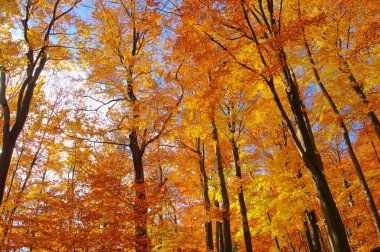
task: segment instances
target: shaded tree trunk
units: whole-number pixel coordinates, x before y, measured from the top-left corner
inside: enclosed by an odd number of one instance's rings
[[[13,152],[15,145],[15,141],[11,140],[9,136],[8,135],[3,133],[3,142],[2,151],[0,155],[0,205],[1,205],[5,189],[6,181],[12,157]]]
[[[238,197],[242,222],[242,226],[244,237],[245,244],[245,248],[247,252],[251,252],[253,251],[252,246],[251,235],[248,222],[247,211],[244,197],[243,188],[242,184],[240,183],[238,190]],[[232,139],[231,144],[232,144],[234,160],[236,173],[236,176],[239,180],[241,182],[242,177],[241,168],[239,161],[240,160],[239,151],[238,147],[235,141],[235,139]]]
[[[143,153],[138,145],[137,136],[137,132],[133,131],[129,136],[130,140],[130,149],[132,153],[134,172],[135,194],[135,203],[134,207],[135,219],[135,237],[136,241],[135,246],[136,251],[148,251],[148,244],[149,244],[147,232],[147,209],[146,196],[144,180],[144,172],[142,159]]]
[[[328,227],[325,223],[324,227],[324,231],[325,229],[326,236],[328,240],[329,248],[330,246],[331,251],[336,252],[338,251],[335,249],[333,241],[331,235],[330,237],[330,233],[328,229]]]
[[[312,211],[306,211],[305,213],[307,221],[307,225],[309,226],[309,231],[311,238],[313,248],[312,252],[313,251],[319,252],[322,251],[320,241],[320,236],[318,227],[317,222],[317,218],[314,210],[310,210]]]
[[[202,144],[202,149],[201,147],[200,138],[198,137],[196,141],[197,141],[197,147],[196,151],[198,155],[199,160],[198,162],[200,171],[201,179],[202,193],[204,200],[204,206],[207,219],[207,221],[203,224],[205,225],[206,237],[206,246],[207,250],[209,250],[213,251],[214,249],[213,243],[212,228],[212,222],[209,218],[209,213],[211,204],[210,202],[208,184],[208,179],[205,167],[205,153],[204,144]]]
[[[311,252],[316,252],[316,251],[313,244],[312,239],[312,237],[309,226],[307,221],[304,221],[305,234],[307,243],[308,251]]]
[[[308,249],[307,246],[306,242],[304,240],[302,232],[298,229],[297,228],[297,233],[300,240],[300,250],[303,251],[302,248],[305,248],[306,250]]]
[[[225,180],[224,173],[222,157],[220,147],[219,138],[214,115],[211,119],[212,129],[212,134],[214,142],[215,148],[215,152],[217,164],[217,168],[220,188],[222,197],[222,210],[223,214],[222,218],[223,222],[223,238],[224,248],[226,252],[232,252],[232,244],[230,226],[230,205],[227,188]]]
[[[221,222],[217,220],[216,223],[215,241],[216,246],[216,250],[219,252],[224,252],[223,233],[223,226],[222,222]],[[219,202],[215,200],[214,203],[215,208],[219,209]]]

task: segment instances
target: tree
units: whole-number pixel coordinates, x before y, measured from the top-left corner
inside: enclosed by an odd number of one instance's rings
[[[131,153],[134,172],[134,187],[136,191],[134,210],[136,217],[135,229],[136,251],[147,251],[149,247],[149,240],[147,231],[148,211],[145,182],[143,157],[150,145],[161,137],[182,99],[181,89],[179,92],[179,96],[174,104],[158,101],[163,97],[174,97],[178,94],[166,93],[165,85],[174,85],[172,93],[178,90],[178,70],[176,76],[166,83],[163,74],[159,67],[159,61],[156,57],[157,53],[163,50],[159,41],[163,28],[160,22],[164,18],[160,12],[160,5],[151,1],[141,2],[136,1],[128,2],[122,0],[115,2],[97,1],[93,12],[94,20],[93,30],[94,34],[93,46],[100,49],[84,51],[84,55],[91,69],[90,81],[100,84],[96,93],[111,99],[106,102],[101,102],[101,105],[114,104],[115,108],[114,112],[115,130],[125,132],[129,141],[127,145]]]
[[[42,2],[2,1],[1,8],[0,56],[3,108],[0,127],[15,133],[28,90],[33,89],[28,111],[11,153],[3,200],[0,210],[0,245],[3,250],[145,251],[369,251],[379,245],[376,230],[376,205],[380,204],[380,174],[379,143],[373,118],[379,113],[378,104],[379,25],[377,4],[356,0],[339,1],[223,0],[154,1],[94,0],[80,2],[60,1]],[[48,39],[44,40],[52,19],[65,13],[51,25]],[[33,88],[29,86],[28,69],[32,79],[37,78]],[[28,53],[33,56],[33,65],[28,58]],[[41,65],[44,54],[47,60]],[[3,137],[0,141],[6,147]]]
[[[206,34],[214,44],[227,53],[238,64],[243,68],[252,72],[252,74],[261,77],[262,81],[266,84],[273,96],[273,98],[291,134],[291,136],[298,150],[314,181],[316,190],[319,194],[320,204],[329,227],[330,234],[334,242],[335,249],[340,250],[349,250],[349,246],[343,223],[329,187],[324,172],[324,166],[316,145],[310,122],[309,117],[305,110],[306,106],[301,95],[297,78],[288,61],[285,46],[286,41],[282,40],[286,30],[281,30],[285,23],[280,14],[282,10],[282,3],[276,3],[273,1],[269,1],[265,4],[261,1],[252,4],[242,1],[240,4],[234,3],[226,7],[230,8],[230,16],[222,18],[220,13],[212,13],[213,21],[219,23],[223,31],[209,31],[209,27],[205,26]],[[227,34],[226,29],[235,34],[237,41],[246,40],[256,48],[257,56],[257,60],[260,61],[260,68],[252,67],[249,62],[240,60],[237,56],[237,52],[231,51],[223,42],[230,43],[235,40],[229,40],[222,36],[216,38],[217,34]],[[275,84],[281,76],[286,89],[287,101],[290,108],[290,112],[294,119],[294,124],[287,112],[283,102],[280,98]],[[240,16],[234,15],[236,9],[239,4]],[[237,51],[240,49],[237,45],[233,45]],[[223,39],[222,43],[219,39]],[[234,25],[234,22],[239,25]],[[222,11],[218,9],[215,11]]]
[[[0,205],[2,203],[5,185],[13,152],[18,138],[26,123],[34,92],[41,74],[44,69],[49,57],[58,58],[66,36],[65,27],[65,19],[80,1],[79,0],[63,2],[59,0],[53,2],[43,3],[29,1],[17,3],[12,2],[3,5],[6,17],[4,18],[7,23],[3,23],[2,30],[13,27],[15,22],[22,25],[21,31],[23,35],[23,40],[20,44],[19,48],[15,49],[18,43],[13,42],[11,33],[9,30],[4,43],[10,46],[10,51],[1,50],[1,58],[0,67],[1,75],[0,102],[2,106],[2,151],[0,157]],[[12,99],[12,104],[9,103],[10,89],[14,85],[17,89],[17,98]],[[8,77],[14,75],[23,75],[21,83],[13,83]],[[20,67],[13,61],[8,61],[11,56],[17,57],[23,63]],[[20,9],[16,11],[5,10],[8,8],[15,8],[16,3]],[[11,111],[15,111],[15,115]]]

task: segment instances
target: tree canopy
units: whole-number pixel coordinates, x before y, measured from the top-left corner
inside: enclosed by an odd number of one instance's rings
[[[301,251],[373,251],[380,243],[380,120],[380,82],[380,6],[377,1],[349,0],[167,0],[0,0],[0,101],[1,105],[0,132],[0,247],[2,251]]]

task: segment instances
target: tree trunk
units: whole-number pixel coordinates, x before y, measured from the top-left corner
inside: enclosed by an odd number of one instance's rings
[[[200,139],[198,136],[197,141],[197,149],[196,151],[198,155],[199,161],[198,160],[200,170],[201,180],[202,192],[204,200],[204,205],[207,221],[203,224],[205,225],[206,237],[206,245],[207,251],[212,251],[214,250],[212,233],[212,222],[209,218],[209,213],[211,204],[210,202],[208,184],[208,179],[205,167],[205,158],[204,143],[201,150],[201,146]]]
[[[143,155],[143,151],[141,151],[139,145],[138,147],[137,135],[136,131],[132,131],[129,136],[130,140],[130,144],[129,146],[132,153],[134,172],[135,194],[135,203],[134,207],[135,219],[135,237],[136,241],[135,246],[136,251],[141,252],[148,251],[149,243],[147,232],[147,207],[145,187],[144,180],[144,172],[142,159]]]
[[[221,221],[216,220],[216,227],[215,238],[216,250],[219,252],[224,252],[223,235],[223,225]],[[215,208],[219,209],[219,202],[215,200],[214,203]]]
[[[311,238],[313,249],[313,251],[319,252],[322,251],[320,241],[319,239],[320,237],[319,231],[317,223],[317,218],[314,210],[310,210],[312,211],[306,211],[305,213],[307,221],[308,227],[309,225],[309,230]]]
[[[350,251],[350,249],[345,229],[340,215],[328,185],[324,174],[320,174],[316,173],[315,175],[315,186],[316,186],[322,211],[326,220],[328,226],[329,236],[330,236],[335,248],[335,251]]]
[[[213,221],[209,220],[205,223],[206,239],[206,243],[207,251],[213,251],[214,249],[213,243],[213,239],[212,234],[213,234],[212,229],[212,222]]]
[[[5,189],[6,182],[7,176],[9,169],[15,144],[15,140],[11,137],[10,124],[10,111],[7,100],[6,93],[6,73],[4,69],[0,66],[0,103],[2,107],[3,126],[2,133],[2,145],[0,157],[0,206],[1,206]]]
[[[11,161],[13,152],[15,146],[15,142],[10,140],[8,137],[4,137],[4,132],[3,135],[3,142],[2,151],[0,155],[0,207],[1,205],[5,189],[6,182],[7,176]]]
[[[310,252],[316,252],[315,248],[314,248],[312,240],[312,235],[311,235],[309,226],[307,221],[304,221],[304,225],[306,238],[308,250]]]
[[[222,216],[223,224],[223,238],[224,248],[226,252],[232,252],[232,244],[230,226],[230,205],[227,188],[224,175],[223,164],[219,141],[218,131],[215,123],[215,119],[214,115],[211,119],[212,129],[213,138],[215,146],[215,153],[217,161],[217,168],[218,172],[219,182],[222,198],[222,206],[223,218]]]
[[[334,246],[334,244],[332,238],[330,234],[329,228],[328,227],[326,223],[324,226],[323,224],[326,235],[326,238],[327,236],[329,246],[332,252],[337,252],[337,251]]]
[[[240,160],[239,151],[238,147],[235,141],[235,139],[232,139],[231,145],[232,144],[234,160],[236,172],[236,175],[240,182],[240,185],[238,189],[238,197],[240,209],[240,212],[242,220],[242,225],[244,236],[245,244],[245,248],[247,252],[251,252],[253,251],[252,246],[251,235],[248,222],[247,211],[244,197],[243,188],[241,181],[242,177],[240,164],[239,161]]]

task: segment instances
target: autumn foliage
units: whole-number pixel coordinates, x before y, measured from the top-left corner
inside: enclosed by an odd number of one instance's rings
[[[380,121],[380,83],[380,6],[377,1],[349,0],[186,0],[180,1],[128,0],[0,0],[1,144],[0,165],[0,251],[336,251],[371,251],[380,244]]]

